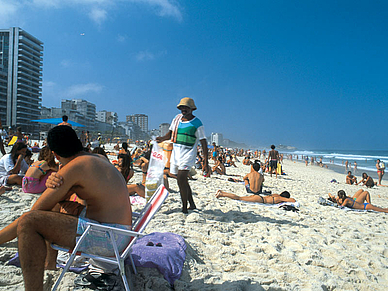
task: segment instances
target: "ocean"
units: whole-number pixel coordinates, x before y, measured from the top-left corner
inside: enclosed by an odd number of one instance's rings
[[[296,150],[294,151],[280,151],[286,154],[291,154],[294,156],[294,160],[296,160],[296,156],[300,157],[298,161],[305,162],[301,160],[303,156],[309,156],[309,164],[311,157],[315,157],[318,162],[321,157],[323,163],[328,166],[328,168],[340,173],[346,173],[345,165],[345,161],[348,161],[349,165],[349,171],[350,169],[354,175],[361,176],[361,172],[365,172],[373,178],[378,179],[376,166],[376,160],[379,159],[385,163],[388,167],[388,150],[304,150]],[[357,169],[358,170],[354,171],[354,162],[358,163],[357,164]]]

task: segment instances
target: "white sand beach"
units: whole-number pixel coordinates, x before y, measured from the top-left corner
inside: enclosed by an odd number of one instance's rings
[[[329,206],[322,206],[317,203],[318,197],[327,197],[328,191],[333,194],[343,188],[351,197],[361,186],[345,185],[345,174],[339,174],[327,169],[311,166],[306,167],[303,163],[285,160],[283,167],[286,174],[277,178],[265,175],[264,189],[277,194],[287,189],[300,204],[300,209],[298,213],[258,204],[246,204],[226,198],[215,199],[216,190],[220,189],[240,195],[247,195],[243,184],[226,181],[228,176],[214,175],[210,178],[204,178],[198,173],[190,183],[198,209],[186,215],[182,213],[179,192],[171,193],[161,209],[147,228],[145,233],[158,232],[171,232],[181,235],[188,245],[186,260],[181,278],[175,282],[175,290],[332,290],[388,290],[388,217],[387,213],[348,211]],[[10,223],[31,207],[39,195],[22,193],[21,188],[13,186],[13,190],[0,196],[0,229]],[[0,290],[23,290],[22,269],[4,264],[17,252],[17,239],[0,246]],[[136,290],[170,290],[169,284],[156,269],[138,268],[139,274],[131,277]],[[369,190],[373,205],[388,208],[388,187],[376,187]],[[71,273],[67,273],[59,290],[76,290],[73,279],[78,275]],[[249,167],[237,162],[238,168],[227,168],[227,173],[243,176],[249,171]],[[60,271],[48,271],[45,276],[45,285],[50,289]],[[141,182],[141,172],[137,171],[131,182]],[[169,179],[170,187],[177,191],[178,187],[174,179]],[[331,179],[336,179],[340,184],[331,183]]]

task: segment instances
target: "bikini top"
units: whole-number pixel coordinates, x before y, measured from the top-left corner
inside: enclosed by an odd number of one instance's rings
[[[46,175],[46,171],[45,171],[40,167],[46,162],[44,161],[38,165],[31,165],[31,167],[34,167],[38,169],[42,172],[43,175]]]

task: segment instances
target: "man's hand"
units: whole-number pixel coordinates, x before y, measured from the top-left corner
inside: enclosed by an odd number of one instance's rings
[[[46,184],[45,184],[47,188],[52,188],[52,189],[60,187],[63,183],[63,177],[56,172],[53,172],[48,178],[46,181]]]

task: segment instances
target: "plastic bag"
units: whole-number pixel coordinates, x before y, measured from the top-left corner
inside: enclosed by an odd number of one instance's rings
[[[156,190],[163,182],[163,174],[165,166],[167,159],[164,153],[163,148],[160,147],[154,139],[152,142],[153,147],[150,158],[146,179],[145,190],[145,197],[148,201],[152,196]]]

